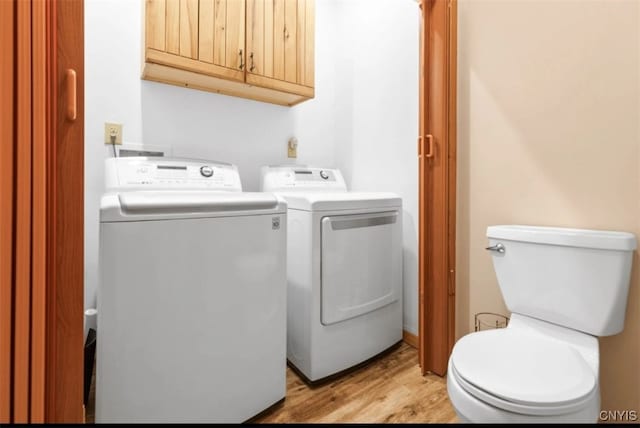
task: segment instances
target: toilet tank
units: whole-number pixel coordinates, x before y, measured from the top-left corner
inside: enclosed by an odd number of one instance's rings
[[[617,334],[623,331],[633,255],[636,245],[636,238],[632,233],[528,226],[505,225],[488,227],[487,235],[498,282],[507,307],[511,312],[526,315],[597,336],[605,336]]]

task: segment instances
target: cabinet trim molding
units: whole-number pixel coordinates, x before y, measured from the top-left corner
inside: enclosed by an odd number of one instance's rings
[[[285,106],[292,106],[309,99],[303,96],[250,85],[240,81],[225,79],[209,75],[178,69],[174,67],[151,63],[146,63],[142,77],[146,80],[216,93],[238,97]]]
[[[170,67],[174,67],[178,66],[182,69],[189,71],[232,80],[244,81],[244,72],[241,70],[237,70],[188,58],[183,57],[149,48],[146,48],[146,62],[163,65]]]
[[[247,73],[246,80],[248,84],[276,90],[279,90],[311,98],[314,98],[314,88],[293,83],[285,81],[262,76],[249,73]]]

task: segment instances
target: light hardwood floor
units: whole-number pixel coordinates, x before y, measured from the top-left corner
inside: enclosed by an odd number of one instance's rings
[[[287,372],[287,394],[284,403],[279,407],[257,419],[256,422],[267,422],[271,423],[320,422],[326,423],[339,422],[381,423],[416,422],[446,423],[458,421],[448,399],[446,388],[446,379],[433,375],[423,377],[420,373],[417,350],[402,342],[398,349],[372,362],[366,366],[324,385],[312,388],[308,386],[288,367]]]
[[[252,421],[258,423],[334,422],[389,423],[407,422],[412,423],[444,423],[457,421],[454,411],[448,399],[446,388],[446,379],[433,375],[421,376],[418,364],[418,351],[403,342],[397,349],[363,367],[330,382],[313,388],[304,383],[291,369],[287,367],[287,392],[285,402]],[[94,423],[94,389],[93,385],[86,414],[88,423]]]

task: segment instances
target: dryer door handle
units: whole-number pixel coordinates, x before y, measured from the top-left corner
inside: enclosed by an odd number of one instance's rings
[[[340,230],[356,228],[376,226],[396,223],[398,215],[397,212],[387,212],[383,213],[368,214],[360,216],[348,215],[341,219],[340,216],[333,216],[330,218],[331,222],[331,226],[333,230]]]

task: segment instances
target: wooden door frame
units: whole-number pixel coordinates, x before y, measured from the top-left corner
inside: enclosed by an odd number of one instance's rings
[[[456,221],[456,106],[457,26],[457,0],[421,0],[422,20],[420,56],[420,105],[418,154],[419,166],[419,361],[423,375],[429,372],[442,376],[446,374],[449,356],[455,340],[455,255]]]

